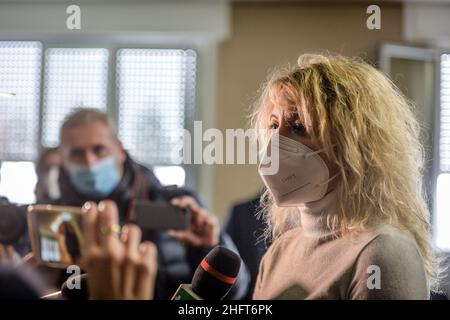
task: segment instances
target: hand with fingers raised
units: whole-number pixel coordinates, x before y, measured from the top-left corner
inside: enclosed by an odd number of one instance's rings
[[[82,266],[88,273],[88,287],[90,299],[148,300],[153,298],[157,267],[157,253],[155,245],[150,242],[141,242],[141,230],[135,225],[125,225],[120,233],[118,222],[118,210],[114,201],[106,200],[97,204],[89,202],[84,205],[84,217],[85,243]]]
[[[189,230],[170,230],[169,233],[172,237],[188,245],[195,247],[213,247],[219,244],[220,226],[217,217],[211,214],[205,209],[199,206],[199,205],[194,198],[187,196],[171,199],[171,205],[183,208],[189,208],[191,212],[190,226]]]

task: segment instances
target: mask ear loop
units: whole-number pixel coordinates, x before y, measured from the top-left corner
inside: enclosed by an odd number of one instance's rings
[[[325,151],[328,148],[324,147],[320,149],[319,150],[313,151],[306,153],[303,154],[303,156],[305,159],[309,157],[320,153]],[[333,147],[336,145],[334,144],[331,146]]]
[[[322,148],[322,149],[317,150],[303,155],[304,160],[305,159],[309,157],[317,154],[322,152],[326,150],[326,148]],[[328,183],[337,177],[340,173],[339,172],[335,174],[335,175],[323,182],[315,185],[316,187],[320,187]],[[333,144],[332,147],[333,147],[337,144]]]
[[[320,153],[326,150],[324,149],[326,148],[324,148],[314,151],[306,153],[303,154],[303,158],[305,159],[309,158],[309,157]]]
[[[325,181],[315,185],[317,187],[323,186],[324,185],[328,183],[334,179],[339,175],[339,172],[337,173],[333,176]]]

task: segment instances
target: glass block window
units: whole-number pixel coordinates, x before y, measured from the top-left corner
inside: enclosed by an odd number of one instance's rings
[[[440,173],[437,179],[437,185],[436,200],[437,204],[436,213],[434,224],[435,230],[435,242],[438,248],[445,251],[450,252],[450,234],[448,230],[448,226],[450,225],[450,201],[448,196],[450,188],[450,173]]]
[[[193,50],[122,49],[117,52],[117,75],[118,123],[119,135],[125,147],[135,159],[144,164],[161,165],[180,164],[181,160],[180,150],[183,143],[183,136],[185,124],[185,119],[193,110],[195,99],[196,55]]]
[[[450,54],[446,54],[441,56],[441,88],[440,103],[441,105],[440,112],[440,170],[446,172],[450,172]]]
[[[437,179],[437,183],[436,200],[437,204],[435,220],[435,235],[436,245],[442,250],[450,252],[450,233],[447,231],[450,224],[450,199],[448,195],[450,188],[450,54],[445,54],[441,56],[440,93],[440,124],[439,147],[439,153],[440,173]]]
[[[102,110],[106,110],[107,104],[107,94],[108,60],[109,53],[107,49],[85,48],[52,48],[46,50],[45,57],[44,90],[44,103],[42,125],[42,145],[46,147],[53,147],[58,145],[59,141],[59,131],[65,117],[75,109],[84,107],[95,108]]]
[[[40,42],[26,41],[0,41],[0,155],[0,159],[5,160],[31,160],[36,158],[38,138],[40,90],[41,64],[41,54],[42,48]]]

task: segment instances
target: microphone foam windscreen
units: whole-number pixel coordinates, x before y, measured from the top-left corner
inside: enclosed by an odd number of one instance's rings
[[[198,267],[192,279],[192,290],[202,298],[206,300],[218,300],[223,299],[230,290],[235,282],[241,265],[241,258],[234,252],[222,246],[217,246],[209,252]]]

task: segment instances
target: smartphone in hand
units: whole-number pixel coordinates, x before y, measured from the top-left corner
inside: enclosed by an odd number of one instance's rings
[[[138,200],[135,204],[131,219],[135,223],[143,230],[185,230],[189,229],[190,221],[190,210],[186,208],[185,209],[173,206],[167,203],[153,202],[146,200]]]
[[[83,213],[80,207],[72,207],[48,205],[30,205],[27,209],[27,215],[29,234],[33,253],[38,263],[52,267],[63,268],[73,264],[78,264],[77,262],[81,256],[84,243],[84,239],[82,223],[82,217]]]

